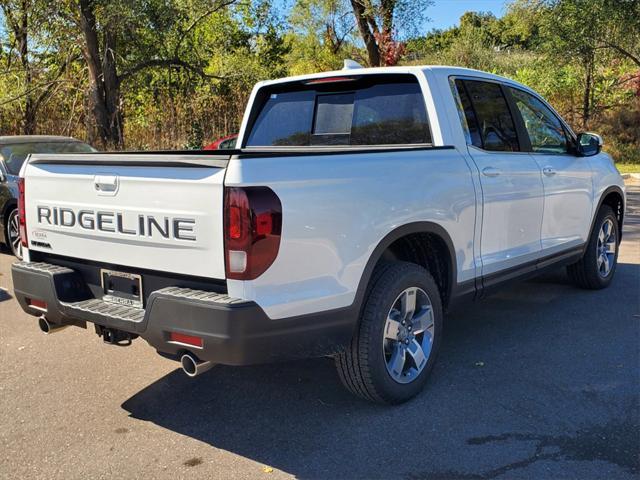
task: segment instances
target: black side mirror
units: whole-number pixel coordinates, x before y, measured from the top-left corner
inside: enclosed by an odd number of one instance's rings
[[[577,150],[579,155],[584,156],[592,156],[597,154],[601,151],[603,144],[603,140],[598,134],[585,132],[579,134],[577,138]]]

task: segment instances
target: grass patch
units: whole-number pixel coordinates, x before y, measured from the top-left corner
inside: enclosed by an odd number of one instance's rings
[[[617,163],[616,166],[617,168],[621,174],[630,173],[640,173],[640,163]]]

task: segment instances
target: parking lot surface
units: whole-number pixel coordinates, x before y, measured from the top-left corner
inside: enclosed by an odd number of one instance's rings
[[[217,367],[193,380],[186,377],[174,362],[161,358],[140,339],[127,348],[104,345],[91,329],[69,328],[48,337],[39,332],[35,318],[22,313],[12,295],[9,254],[0,254],[0,328],[0,478],[86,479],[91,478],[204,478],[213,479],[298,477],[304,479],[336,478],[409,479],[638,479],[640,470],[640,186],[629,186],[629,205],[616,277],[610,289],[593,292],[572,287],[563,271],[512,286],[483,301],[458,308],[447,317],[441,355],[425,391],[413,401],[397,407],[380,407],[358,400],[342,389],[330,359],[242,368]]]

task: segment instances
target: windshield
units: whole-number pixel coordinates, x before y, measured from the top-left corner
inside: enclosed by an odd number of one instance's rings
[[[0,145],[0,155],[4,160],[8,173],[14,175],[18,175],[25,160],[28,155],[34,153],[88,153],[97,151],[89,145],[79,142],[29,142],[27,143],[20,143]]]

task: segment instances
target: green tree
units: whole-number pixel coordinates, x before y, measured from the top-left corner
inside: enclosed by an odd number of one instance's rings
[[[292,8],[288,19],[290,27],[288,38],[291,45],[291,50],[288,60],[290,72],[294,74],[300,74],[340,68],[343,59],[348,56],[352,56],[353,38],[356,27],[352,11],[349,5],[343,0],[298,0]]]
[[[6,30],[8,34],[7,42],[8,48],[5,58],[5,69],[3,74],[18,79],[19,89],[10,88],[10,97],[3,102],[21,106],[21,132],[27,135],[34,134],[37,127],[38,114],[41,108],[51,97],[62,82],[61,78],[72,61],[77,58],[78,50],[72,46],[63,52],[58,51],[59,46],[45,38],[47,29],[51,28],[52,5],[48,2],[39,0],[0,0],[0,8],[3,14]]]
[[[399,28],[408,31],[413,31],[425,18],[427,8],[432,4],[432,0],[350,0],[359,31],[366,48],[370,66],[394,65],[404,51],[404,45],[393,38]]]
[[[536,50],[540,45],[541,38],[540,31],[543,20],[542,16],[545,10],[540,3],[540,0],[515,0],[507,6],[506,13],[491,26],[493,36],[498,40],[499,45],[503,48],[517,48],[527,50]]]
[[[606,16],[605,34],[600,39],[600,47],[611,49],[620,56],[633,62],[636,66],[640,68],[640,1],[636,0],[602,0],[602,10]]]
[[[90,138],[106,147],[123,147],[124,133],[121,89],[124,83],[145,70],[161,68],[180,68],[203,77],[216,77],[205,72],[206,60],[198,56],[197,35],[199,26],[213,15],[234,4],[238,0],[187,0],[174,2],[170,5],[160,1],[124,0],[109,1],[105,0],[77,0],[77,4],[72,0],[69,11],[71,17],[79,27],[83,56],[89,72],[89,101],[93,119]]]
[[[560,62],[575,62],[582,69],[582,127],[587,129],[599,102],[598,94],[603,92],[598,85],[598,72],[615,57],[628,59],[640,66],[638,41],[640,33],[640,3],[636,0],[553,0],[548,3],[545,12],[545,20],[542,27],[546,50]]]

